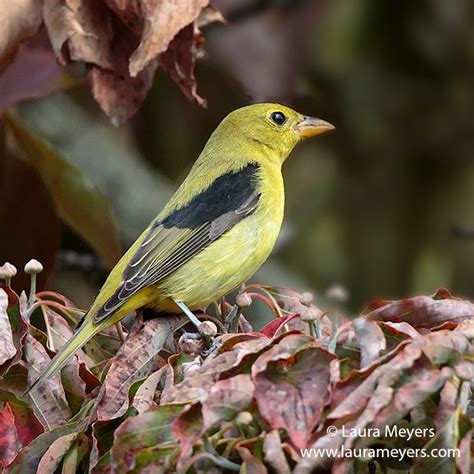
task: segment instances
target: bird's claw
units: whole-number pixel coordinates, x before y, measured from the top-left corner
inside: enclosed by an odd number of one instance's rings
[[[203,355],[207,357],[209,355],[213,352],[218,349],[222,346],[222,343],[212,338],[213,339],[208,342],[211,342],[210,347],[202,352]]]

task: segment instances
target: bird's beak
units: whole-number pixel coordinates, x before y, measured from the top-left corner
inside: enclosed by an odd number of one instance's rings
[[[301,121],[296,124],[295,128],[301,140],[302,139],[318,135],[335,129],[335,126],[330,123],[318,118],[311,117],[305,116]]]

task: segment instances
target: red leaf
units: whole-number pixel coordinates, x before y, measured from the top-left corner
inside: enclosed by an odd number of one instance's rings
[[[402,322],[406,322],[415,327],[434,327],[446,322],[455,322],[459,323],[466,320],[472,320],[474,317],[474,304],[466,300],[461,300],[453,297],[445,290],[438,290],[432,297],[426,296],[419,296],[375,305],[373,303],[362,312],[369,319],[383,321]]]
[[[308,344],[294,354],[287,358],[269,362],[265,369],[253,376],[255,384],[255,396],[261,414],[272,429],[285,428],[291,440],[298,447],[305,447],[313,430],[319,421],[322,411],[329,398],[328,386],[329,382],[329,363],[335,357],[319,347]]]
[[[164,366],[159,369],[151,374],[142,384],[138,389],[133,399],[133,407],[140,413],[144,412],[153,407],[158,405],[154,401],[154,396],[158,385],[169,369],[167,366]]]
[[[76,431],[65,435],[53,441],[52,443],[42,457],[38,465],[37,472],[40,473],[54,473],[66,454],[81,433]]]
[[[0,465],[4,468],[10,464],[22,447],[19,435],[15,426],[15,420],[9,403],[7,402],[4,408],[0,413]]]
[[[172,424],[172,431],[180,445],[180,454],[177,467],[179,472],[187,472],[183,470],[183,463],[186,463],[192,455],[194,444],[199,441],[206,430],[203,424],[203,419],[201,409],[201,404],[199,402],[189,406],[179,415],[175,419]]]
[[[23,446],[27,446],[31,442],[44,431],[44,429],[40,422],[33,413],[32,409],[25,404],[21,403],[11,403],[10,406],[14,417],[16,430],[17,430],[18,436]]]
[[[235,447],[243,461],[240,472],[248,474],[268,474],[268,471],[261,459],[263,440],[261,434],[260,436],[239,442]]]
[[[271,338],[275,336],[286,323],[299,316],[298,314],[290,314],[284,316],[280,318],[276,318],[269,322],[262,328],[260,332],[267,337]]]

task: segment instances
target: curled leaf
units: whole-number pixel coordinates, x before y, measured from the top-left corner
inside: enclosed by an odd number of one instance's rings
[[[374,322],[364,318],[358,318],[353,321],[353,323],[356,333],[359,339],[359,343],[361,352],[361,361],[360,365],[362,369],[368,366],[379,357],[380,353],[386,348],[386,340],[383,332],[379,326]]]
[[[137,49],[130,58],[130,72],[133,78],[141,71],[156,57],[167,50],[170,43],[179,31],[194,21],[198,16],[202,9],[209,4],[209,0],[193,0],[189,1],[163,0],[165,1],[156,2],[155,7],[148,18],[145,18],[145,25],[140,44]]]
[[[13,335],[11,326],[7,312],[8,304],[8,295],[4,290],[0,288],[0,365],[4,364],[8,360],[15,356],[17,351],[14,344]]]
[[[34,34],[38,29],[42,21],[41,8],[42,4],[42,0],[16,0],[2,3],[0,42],[0,73],[3,72],[13,59],[20,43]]]
[[[364,310],[363,314],[369,319],[373,320],[397,322],[406,322],[415,327],[431,327],[438,326],[446,322],[454,322],[459,323],[466,320],[472,320],[474,317],[474,305],[472,302],[452,297],[448,291],[439,290],[432,296],[420,296],[394,301],[377,301],[372,303]]]

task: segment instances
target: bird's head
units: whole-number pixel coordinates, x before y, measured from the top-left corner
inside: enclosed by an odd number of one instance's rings
[[[260,103],[243,107],[232,112],[224,119],[220,127],[224,128],[227,136],[231,136],[235,140],[244,139],[242,140],[253,142],[253,146],[260,146],[275,151],[282,163],[296,144],[303,139],[321,134],[334,129],[333,125],[323,120],[303,115],[286,106],[274,103]]]

